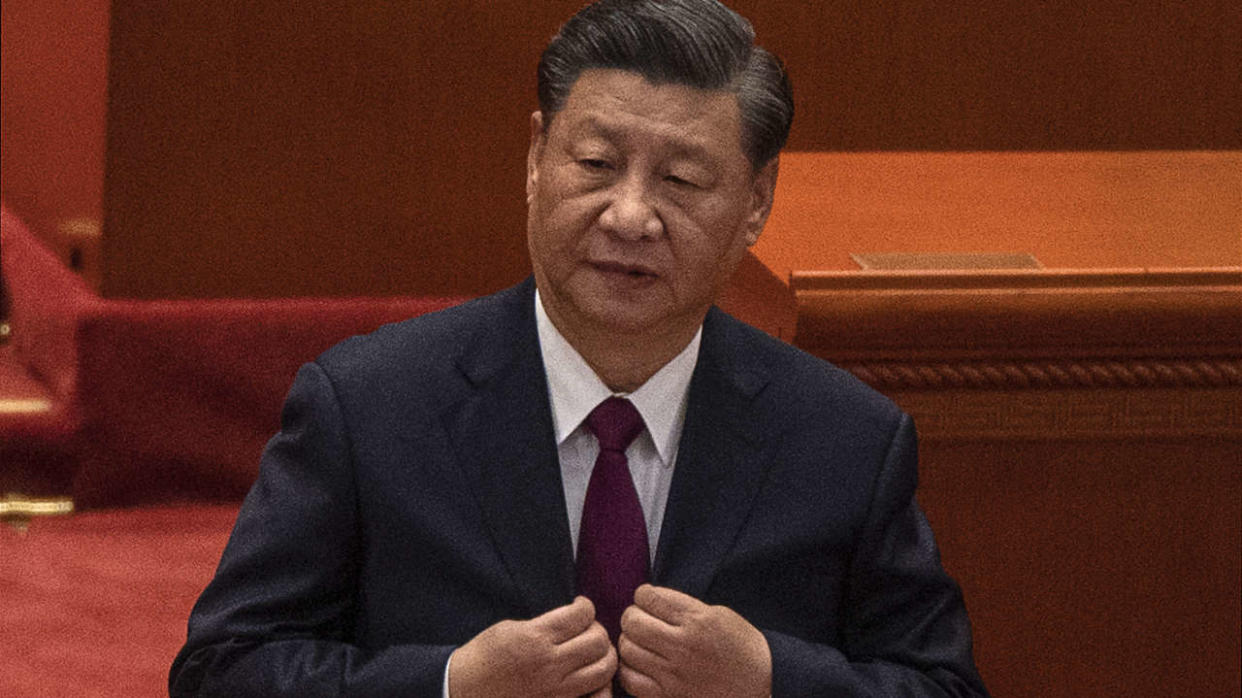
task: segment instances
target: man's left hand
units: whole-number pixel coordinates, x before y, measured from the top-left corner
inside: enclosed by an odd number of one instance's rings
[[[684,696],[769,696],[771,688],[771,654],[764,635],[735,611],[723,606],[713,606],[673,589],[645,584],[636,589],[634,604],[623,613],[618,648],[620,659],[619,677],[624,688],[638,698]]]

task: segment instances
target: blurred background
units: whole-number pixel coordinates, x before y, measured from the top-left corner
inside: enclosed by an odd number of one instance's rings
[[[1234,0],[1123,3],[1119,0],[828,2],[738,0],[730,5],[752,20],[760,41],[787,61],[798,107],[768,228],[721,303],[740,318],[856,373],[914,414],[921,430],[922,502],[973,615],[978,664],[996,696],[1238,696],[1242,690],[1242,71],[1242,7]],[[159,695],[193,600],[208,580],[296,367],[343,337],[508,286],[526,277],[524,163],[539,51],[580,2],[241,0],[4,0],[0,64],[3,227],[0,251],[0,519],[0,624],[9,630],[0,693],[13,696]]]

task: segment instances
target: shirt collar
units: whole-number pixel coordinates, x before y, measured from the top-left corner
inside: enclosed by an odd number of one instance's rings
[[[557,444],[562,444],[600,402],[613,395],[629,398],[640,414],[664,465],[669,466],[673,462],[683,426],[690,380],[697,363],[702,331],[701,327],[683,350],[632,393],[613,393],[555,326],[546,313],[537,289],[535,295],[535,315],[543,362],[548,382],[553,420]]]

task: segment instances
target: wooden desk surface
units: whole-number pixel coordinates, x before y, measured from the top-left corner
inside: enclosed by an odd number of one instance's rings
[[[1031,252],[1046,268],[1169,268],[1237,266],[1242,264],[1242,151],[1152,151],[1146,152],[826,153],[792,152],[782,155],[775,208],[754,253],[782,279],[799,270],[857,270],[850,253],[903,252]]]

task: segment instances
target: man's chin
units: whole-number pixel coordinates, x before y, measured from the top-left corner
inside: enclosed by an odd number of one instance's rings
[[[578,317],[596,329],[629,335],[643,334],[657,329],[666,323],[665,315],[659,310],[660,304],[653,299],[629,298],[621,298],[598,295],[594,295],[578,305]]]
[[[591,321],[598,327],[629,335],[641,334],[655,330],[662,325],[661,318],[654,314],[648,309],[628,307],[620,304],[613,304],[593,310],[590,314]]]
[[[613,302],[592,305],[586,317],[597,331],[620,337],[629,337],[636,341],[653,340],[661,336],[680,334],[694,331],[702,320],[701,316],[695,317],[688,313],[679,314],[672,312],[666,307],[654,302],[646,303]]]
[[[657,284],[644,288],[618,292],[615,288],[597,284],[580,284],[565,296],[566,322],[581,323],[582,330],[622,337],[644,338],[656,334],[677,331],[679,315],[666,290]],[[694,324],[702,319],[687,317],[686,324]]]

